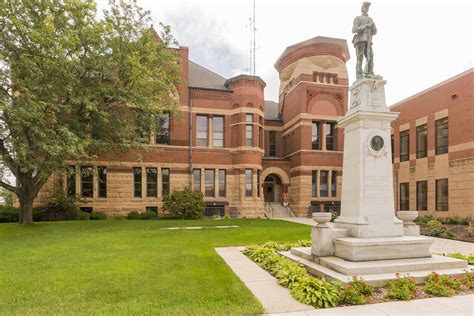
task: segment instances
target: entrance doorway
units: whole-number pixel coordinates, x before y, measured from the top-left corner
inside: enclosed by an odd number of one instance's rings
[[[269,174],[264,180],[264,198],[265,202],[281,202],[282,200],[282,182],[279,176],[275,174]]]

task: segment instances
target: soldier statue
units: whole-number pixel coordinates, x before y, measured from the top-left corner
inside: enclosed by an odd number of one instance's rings
[[[373,71],[374,59],[372,45],[372,36],[376,34],[377,30],[372,18],[368,16],[368,12],[371,2],[363,2],[361,10],[362,14],[354,19],[352,31],[354,34],[353,42],[356,52],[357,59],[356,72],[356,79],[366,78],[383,79],[379,76],[375,76]],[[364,55],[366,59],[366,63],[363,71],[362,66]]]

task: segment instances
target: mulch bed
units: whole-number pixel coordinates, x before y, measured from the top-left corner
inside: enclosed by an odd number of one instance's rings
[[[474,236],[469,236],[469,226],[467,225],[444,224],[443,224],[442,227],[446,228],[450,230],[454,233],[455,237],[456,238],[448,238],[445,236],[435,236],[437,237],[462,241],[465,241],[474,243]],[[420,227],[421,234],[424,235],[429,236],[429,231],[425,224],[421,224]]]

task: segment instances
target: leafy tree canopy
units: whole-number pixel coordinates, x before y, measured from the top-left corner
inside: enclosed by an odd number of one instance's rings
[[[0,4],[0,166],[2,171],[9,169],[17,179],[17,185],[12,185],[1,179],[0,186],[15,193],[20,201],[20,223],[32,223],[31,203],[41,188],[54,172],[62,169],[65,160],[90,160],[101,154],[127,150],[139,146],[137,126],[148,126],[137,121],[141,118],[164,112],[173,112],[177,106],[177,88],[180,69],[176,50],[168,48],[173,38],[168,27],[162,27],[161,40],[151,27],[150,13],[137,6],[136,1],[111,0],[107,9],[99,17],[94,0],[2,0]]]

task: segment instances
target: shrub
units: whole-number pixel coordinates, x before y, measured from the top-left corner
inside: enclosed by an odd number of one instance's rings
[[[217,214],[216,214],[212,216],[212,219],[215,220],[220,220],[221,218],[221,216]]]
[[[231,218],[229,214],[225,214],[224,219],[230,219]]]
[[[17,208],[10,207],[4,206],[0,206],[0,223],[14,222],[18,222],[19,220],[19,209]]]
[[[106,220],[107,218],[107,217],[106,213],[102,212],[93,212],[91,213],[90,214],[90,219],[93,220]]]
[[[366,297],[370,296],[374,292],[374,287],[368,284],[360,277],[354,276],[351,282],[350,282],[345,286],[340,289],[340,301],[345,304],[352,305],[358,305],[366,303]]]
[[[366,303],[366,297],[354,287],[350,284],[349,284],[342,288],[342,289],[340,293],[340,297],[339,299],[341,303],[349,305],[361,305]]]
[[[463,277],[461,277],[459,281],[461,286],[462,286],[467,289],[474,289],[474,272],[466,270]]]
[[[141,219],[146,220],[150,220],[155,219],[157,218],[157,214],[153,211],[147,211],[143,213],[141,213]]]
[[[323,279],[318,279],[307,275],[299,282],[294,284],[291,290],[291,294],[298,300],[303,303],[311,305],[317,308],[323,308],[334,307],[338,304],[339,298],[339,294],[336,287],[332,284],[328,282]]]
[[[440,275],[433,271],[428,277],[424,287],[425,291],[430,294],[437,296],[443,296],[448,297],[452,296],[457,293],[455,291],[460,289],[460,284],[457,280],[446,275]]]
[[[435,218],[431,215],[423,215],[425,216],[421,216],[414,221],[421,224],[426,224],[430,221],[434,219]]]
[[[132,211],[127,214],[127,219],[134,220],[142,219],[141,213],[137,211]]]
[[[184,190],[180,191],[175,191],[169,195],[165,195],[163,209],[178,217],[182,219],[196,219],[201,217],[205,207],[203,196],[202,192],[193,191],[189,188],[185,188]]]
[[[286,260],[282,260],[277,264],[276,271],[274,275],[278,280],[279,284],[288,288],[291,290],[295,285],[303,280],[303,278],[307,276],[307,273],[305,269],[301,267],[298,263],[292,261]]]
[[[389,291],[386,295],[386,297],[396,299],[402,300],[406,301],[414,297],[417,289],[415,280],[408,275],[402,276],[397,273],[397,279],[390,281],[387,285]]]
[[[434,219],[427,222],[427,228],[428,226],[430,236],[440,236],[444,231],[443,227],[441,226],[441,222],[437,220]]]
[[[47,198],[48,201],[47,204],[36,208],[33,211],[33,217],[34,221],[52,221],[75,220],[89,220],[91,214],[81,211],[77,205],[80,200],[75,196],[70,196],[66,195],[62,189],[58,188],[51,193]]]

